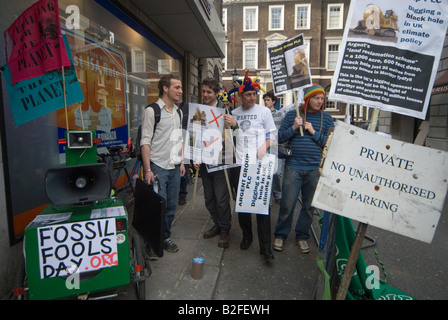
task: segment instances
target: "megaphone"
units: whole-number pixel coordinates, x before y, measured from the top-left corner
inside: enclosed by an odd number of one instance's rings
[[[68,134],[67,139],[67,144],[68,148],[74,149],[79,148],[91,148],[93,145],[93,141],[92,132],[90,131],[68,131],[67,134]]]
[[[106,199],[110,196],[111,188],[112,184],[109,170],[104,163],[96,163],[96,164],[65,167],[49,169],[46,174],[45,183],[47,197],[48,197],[54,206],[69,205],[85,205],[95,201]]]

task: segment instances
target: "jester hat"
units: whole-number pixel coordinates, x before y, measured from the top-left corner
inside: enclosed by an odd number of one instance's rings
[[[222,101],[222,102],[226,102],[229,101],[229,102],[233,101],[238,102],[238,99],[232,96],[227,91],[225,87],[224,90],[224,91],[218,94],[218,99]]]
[[[230,90],[228,94],[230,95],[236,92],[240,94],[243,92],[250,91],[254,90],[254,91],[258,92],[258,90],[261,90],[266,93],[266,90],[260,85],[258,77],[254,79],[250,78],[248,74],[249,74],[249,70],[247,70],[245,74],[245,76],[243,80],[235,80],[234,83],[236,86],[234,89]]]

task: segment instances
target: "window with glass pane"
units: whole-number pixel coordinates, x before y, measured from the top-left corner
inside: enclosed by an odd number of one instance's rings
[[[307,4],[306,6],[296,5],[296,29],[304,29],[309,28],[309,7]]]
[[[245,69],[249,69],[252,70],[256,69],[256,48],[253,46],[246,46],[245,49]]]
[[[60,167],[65,161],[65,147],[57,144],[67,130],[91,130],[96,132],[96,137],[102,140],[97,145],[99,153],[107,152],[105,146],[126,145],[129,137],[135,140],[145,106],[157,100],[158,96],[157,83],[161,76],[158,72],[158,60],[171,60],[169,71],[181,77],[182,68],[179,57],[174,51],[154,36],[144,31],[136,32],[131,26],[131,22],[124,13],[119,18],[107,10],[116,8],[108,1],[74,0],[58,0],[62,33],[68,42],[74,68],[83,94],[84,100],[50,113],[18,126],[13,121],[7,93],[3,91],[2,125],[5,133],[2,137],[7,141],[7,152],[2,153],[8,164],[9,175],[19,172],[27,179],[12,179],[8,186],[9,211],[14,221],[20,221],[14,228],[14,237],[20,235],[32,216],[41,211],[44,205],[49,204],[44,188],[35,188],[42,185],[48,168]],[[36,0],[8,1],[7,9],[2,7],[2,25],[10,25],[15,19],[12,13],[22,12]],[[76,28],[70,28],[72,11],[65,9],[72,5],[79,9],[80,23]],[[27,201],[23,201],[23,194],[27,194]],[[28,160],[33,158],[32,165]],[[116,188],[122,186],[117,183]],[[11,13],[9,18],[6,13]]]
[[[244,10],[244,16],[245,14],[244,23],[244,30],[247,31],[252,31],[257,30],[258,27],[257,14],[258,11],[256,7],[245,7]]]
[[[342,5],[329,5],[328,10],[328,29],[341,29],[342,27]]]
[[[282,30],[283,28],[283,9],[280,7],[273,7],[271,8],[270,9],[270,30]]]
[[[327,69],[333,70],[335,69],[338,57],[339,49],[339,45],[337,44],[330,44],[328,45],[327,60]]]

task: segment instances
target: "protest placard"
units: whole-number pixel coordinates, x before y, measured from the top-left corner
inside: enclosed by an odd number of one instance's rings
[[[63,40],[61,36],[58,0],[40,0],[24,11],[11,25],[5,32],[5,48],[8,49],[8,37],[11,43],[10,52],[6,49],[7,58],[7,62],[10,69],[13,85],[20,81],[40,76],[49,71],[70,66],[71,64],[64,46]]]
[[[37,229],[38,241],[39,262],[41,279],[69,275],[75,272],[81,273],[118,265],[116,224],[114,218],[103,219],[83,221],[72,223],[41,227]]]
[[[448,188],[448,156],[447,152],[390,139],[369,131],[337,121],[326,156],[322,171],[313,200],[312,206],[415,239],[429,243],[431,242],[439,220]]]
[[[222,158],[223,150],[225,150],[225,143],[226,139],[223,139],[225,134],[230,134],[230,130],[225,130],[224,116],[226,108],[213,107],[205,105],[190,103],[189,108],[187,131],[184,141],[184,158],[192,160],[198,163],[203,163],[216,166],[222,163]],[[231,139],[229,143],[233,143]]]
[[[306,46],[303,39],[303,33],[297,36],[279,44],[268,48],[269,58],[271,69],[274,92],[277,95],[308,85],[312,84],[309,63],[306,54]]]
[[[235,211],[238,212],[262,214],[266,215],[269,214],[270,199],[272,184],[272,176],[276,169],[276,156],[273,154],[267,154],[261,159],[256,159],[256,153],[245,153],[241,169],[237,192]]]
[[[6,81],[6,87],[9,95],[13,118],[17,126],[64,107],[64,81],[62,73],[62,69],[58,69],[50,71],[41,76],[28,79],[12,84],[11,72],[7,64],[3,73]],[[65,76],[65,102],[69,105],[85,100],[74,66],[64,68]],[[70,60],[72,61],[69,44],[66,37],[64,36],[65,47]]]
[[[328,99],[354,104],[358,104],[424,119],[426,115],[446,33],[448,22],[448,1],[444,0],[430,1],[420,1],[398,0],[393,2],[385,0],[359,0],[351,3],[337,64]]]

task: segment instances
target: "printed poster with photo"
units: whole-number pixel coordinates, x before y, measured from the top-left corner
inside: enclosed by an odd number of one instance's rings
[[[103,140],[97,147],[127,144],[129,136],[127,118],[127,99],[126,88],[128,80],[126,78],[126,54],[113,47],[107,47],[89,40],[81,38],[75,34],[67,33],[67,37],[73,58],[73,63],[84,97],[83,101],[68,106],[67,110],[68,116],[68,125],[71,130],[94,130],[98,138]],[[58,128],[58,138],[63,139],[66,129],[66,118],[65,109],[57,110]],[[60,149],[61,155],[65,152],[61,144]]]
[[[379,0],[374,1],[360,0],[351,2],[343,38],[341,45],[337,65],[328,99],[353,104],[358,104],[424,119],[426,114],[446,35],[448,19],[448,0],[428,1],[419,1],[399,0],[395,1]]]
[[[230,128],[224,121],[224,115],[227,113],[226,108],[221,108],[198,104],[190,103],[189,108],[188,121],[184,147],[184,158],[199,163],[204,163],[211,166],[211,170],[214,171],[225,169],[221,164],[232,164],[233,156],[233,141]],[[231,159],[225,158],[228,153]]]
[[[306,54],[307,50],[304,40],[303,33],[297,36],[279,44],[268,48],[269,58],[271,69],[274,92],[277,95],[312,84],[309,62]]]

